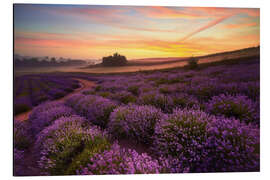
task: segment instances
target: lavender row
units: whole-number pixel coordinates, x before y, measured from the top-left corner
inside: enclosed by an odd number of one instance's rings
[[[29,110],[33,107],[38,105],[46,101],[57,99],[62,97],[66,95],[74,90],[80,86],[78,81],[70,78],[64,78],[56,76],[36,75],[37,76],[31,75],[24,75],[26,76],[17,77],[15,81],[16,86],[17,86],[14,99],[15,114],[18,114]]]

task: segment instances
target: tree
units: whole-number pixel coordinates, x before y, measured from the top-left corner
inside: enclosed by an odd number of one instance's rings
[[[191,57],[188,61],[188,66],[190,69],[194,69],[197,68],[198,64],[198,59],[194,57]]]
[[[107,66],[122,66],[127,64],[127,61],[126,57],[119,54],[118,53],[114,53],[113,56],[111,56],[103,57],[102,61],[102,65]]]

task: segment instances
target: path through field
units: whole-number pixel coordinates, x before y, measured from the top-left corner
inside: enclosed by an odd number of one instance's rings
[[[96,84],[92,81],[90,81],[82,79],[74,78],[74,79],[79,81],[80,83],[80,87],[76,89],[71,93],[70,93],[67,95],[59,99],[57,99],[50,102],[59,102],[63,101],[73,95],[77,93],[87,89],[95,86]],[[22,121],[27,120],[32,111],[31,109],[30,111],[29,111],[16,115],[14,119],[17,120]]]
[[[33,145],[27,149],[24,154],[24,164],[18,164],[14,167],[23,169],[23,174],[18,174],[21,176],[36,176],[40,175],[40,171],[37,164],[37,157],[34,156],[34,150]],[[73,78],[80,82],[80,87],[76,89],[71,93],[59,99],[50,102],[59,102],[63,101],[68,98],[74,94],[82,91],[95,86],[96,85],[94,82],[82,79]],[[31,114],[32,110],[29,111],[15,116],[15,120],[23,121],[28,119],[29,115]]]

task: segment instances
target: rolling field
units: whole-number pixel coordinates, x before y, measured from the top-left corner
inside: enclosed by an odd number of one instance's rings
[[[28,119],[21,121],[14,119],[14,147],[15,175],[60,175],[117,174],[164,173],[210,172],[237,172],[260,171],[260,60],[257,52],[245,53],[240,56],[236,55],[226,56],[225,61],[218,62],[216,55],[211,62],[199,64],[197,68],[191,69],[187,66],[161,70],[124,73],[118,73],[123,71],[110,70],[101,72],[119,72],[115,74],[97,74],[63,72],[41,75],[26,75],[17,77],[15,81],[15,109],[21,98],[28,97],[27,102],[32,109]],[[62,98],[78,87],[78,79],[83,79],[96,84],[96,85],[75,93],[60,101],[54,101],[59,98],[58,91]],[[47,97],[47,101],[35,100],[43,96]],[[133,66],[119,68],[128,68],[123,72],[129,72],[129,68],[135,68]],[[94,70],[88,69],[82,72],[89,71],[95,72]]]
[[[61,98],[80,86],[78,81],[70,78],[65,79],[60,77],[41,75],[27,75],[23,76],[15,77],[14,85],[14,103],[15,115],[25,112],[29,110],[33,107],[43,102]]]

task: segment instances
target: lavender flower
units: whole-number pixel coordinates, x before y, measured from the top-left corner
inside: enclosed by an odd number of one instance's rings
[[[255,108],[258,108],[254,102],[246,97],[247,96],[239,95],[234,96],[222,94],[221,95],[212,97],[212,98],[206,105],[207,110],[211,113],[215,114],[216,115],[223,115],[227,117],[233,117],[239,119],[244,122],[249,123],[259,123],[259,111]]]
[[[63,116],[67,117],[73,115],[74,113],[74,111],[70,108],[60,103],[45,103],[44,105],[42,104],[35,108],[30,116],[29,121],[29,125],[30,123],[32,133],[35,135],[41,131],[43,129],[51,124],[57,119]]]
[[[22,121],[20,121],[14,120],[14,147],[18,150],[24,150],[28,148],[32,142],[32,141],[31,137],[29,133],[28,122]]]
[[[171,112],[171,111],[173,107],[173,101],[171,97],[171,96],[164,95],[159,93],[155,91],[150,91],[152,92],[142,93],[140,96],[138,100],[138,104],[145,105],[151,105],[156,107],[159,108],[165,112]]]
[[[255,127],[246,125],[239,122],[238,120],[212,116],[198,110],[184,110],[176,109],[175,111],[161,122],[156,124],[153,146],[152,150],[161,156],[167,157],[170,165],[171,165],[171,172],[203,172],[246,171],[258,171],[259,167],[259,155],[258,148],[259,140],[258,131]]]
[[[93,124],[101,126],[103,128],[105,128],[107,124],[110,114],[116,106],[116,103],[108,99],[99,96],[93,95],[84,95],[80,94],[82,95],[76,95],[72,97],[66,101],[66,104],[70,106],[79,114],[87,118],[89,122],[93,123]]]
[[[158,161],[153,159],[145,153],[139,155],[135,150],[127,149],[122,149],[119,145],[115,144],[109,149],[111,150],[107,150],[100,154],[96,154],[92,157],[90,157],[89,162],[86,167],[81,167],[81,169],[77,170],[77,174],[83,175],[96,174],[145,174],[162,173],[163,167],[159,165]]]
[[[85,126],[85,119],[78,116],[72,116],[70,117],[62,117],[57,120],[50,126],[46,128],[40,132],[37,139],[35,143],[35,148],[37,152],[40,152],[40,157],[38,162],[39,166],[43,171],[44,175],[58,175],[65,174],[68,169],[68,165],[72,164],[74,158],[78,155],[86,148],[92,151],[97,153],[99,147],[103,147],[99,144],[106,142],[106,135],[98,128],[94,126]]]
[[[14,148],[13,153],[14,170],[14,172],[13,170],[14,176],[18,176],[23,175],[24,168],[23,164],[24,164],[23,160],[24,156],[24,151],[16,149],[17,148]]]
[[[155,107],[145,105],[141,106],[129,104],[129,105],[119,107],[112,112],[108,126],[108,131],[116,137],[129,138],[134,138],[139,141],[145,143],[149,144],[151,141],[152,135],[154,131],[155,124],[161,119],[165,116],[160,110],[155,108]]]

